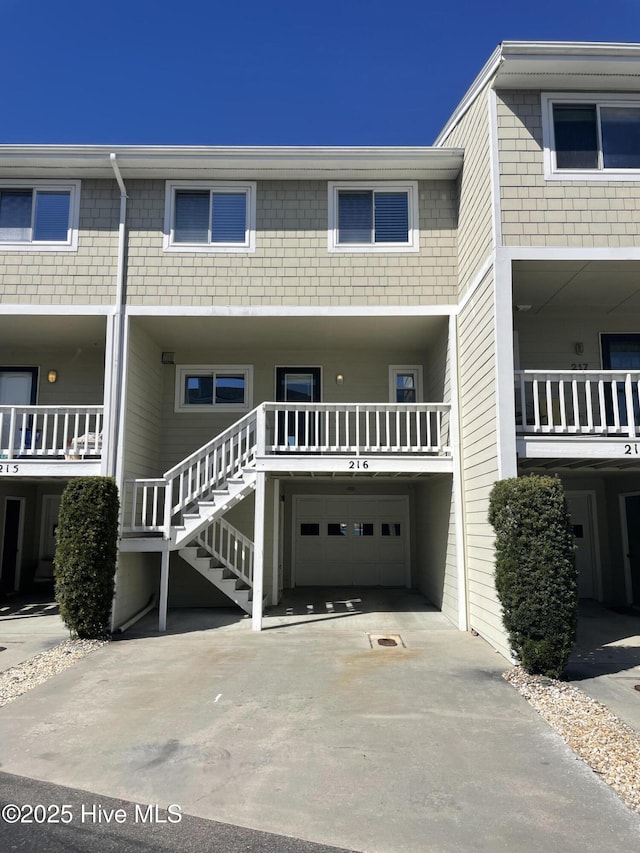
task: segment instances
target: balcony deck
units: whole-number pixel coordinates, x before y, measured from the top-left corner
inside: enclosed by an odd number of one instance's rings
[[[544,371],[524,370],[515,373],[516,413],[516,441],[518,456],[522,459],[543,459],[610,460],[616,468],[628,467],[629,463],[640,461],[640,371]]]
[[[58,476],[63,477],[100,474],[102,450],[103,406],[0,406],[0,476],[5,477]]]

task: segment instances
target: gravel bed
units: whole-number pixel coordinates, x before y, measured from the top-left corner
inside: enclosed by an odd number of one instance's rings
[[[108,641],[104,640],[86,640],[77,639],[64,641],[55,647],[37,655],[18,665],[0,672],[0,707],[13,700],[34,687],[45,682],[49,678],[67,669],[79,660],[94,652]]]
[[[517,689],[582,760],[609,785],[631,809],[640,813],[640,735],[614,715],[610,710],[575,687],[563,682],[539,676],[528,675],[520,666],[505,673],[503,677]]]

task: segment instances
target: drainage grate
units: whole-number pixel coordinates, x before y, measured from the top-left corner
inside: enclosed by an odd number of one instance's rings
[[[400,635],[398,634],[368,634],[368,637],[371,648],[381,647],[386,648],[390,648],[399,647],[406,648],[405,644]]]

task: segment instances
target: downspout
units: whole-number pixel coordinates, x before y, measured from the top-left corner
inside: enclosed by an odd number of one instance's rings
[[[123,380],[122,374],[125,315],[125,276],[127,193],[117,161],[116,153],[110,153],[110,162],[120,190],[120,204],[116,282],[116,297],[112,316],[113,334],[111,356],[111,393],[108,429],[109,439],[107,465],[107,476],[119,476],[118,467],[118,454],[120,439],[120,417],[121,413]],[[118,482],[118,486],[121,491],[123,484]]]

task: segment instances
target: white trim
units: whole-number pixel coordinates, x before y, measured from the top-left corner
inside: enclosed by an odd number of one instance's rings
[[[415,378],[415,388],[416,398],[413,402],[419,403],[424,401],[423,388],[423,369],[422,365],[389,365],[389,401],[393,403],[397,402],[396,397],[397,385],[396,381],[398,373],[413,373]]]
[[[253,595],[251,621],[252,631],[262,631],[264,584],[264,557],[265,535],[265,510],[266,474],[259,471],[256,475],[254,521],[254,555],[253,578]]]
[[[182,413],[246,412],[253,408],[253,365],[221,364],[178,364],[175,371],[175,388],[174,411]],[[243,404],[221,403],[215,403],[215,378],[218,373],[222,374],[235,373],[244,375],[245,387],[245,399]],[[183,397],[184,380],[188,374],[203,375],[210,374],[214,382],[213,395],[213,400],[211,404],[189,404],[184,402]]]
[[[640,181],[640,167],[636,169],[606,169],[602,161],[602,145],[600,107],[634,106],[640,110],[640,98],[638,94],[617,93],[609,97],[600,93],[543,92],[541,96],[544,174],[545,180],[556,181]],[[553,104],[574,104],[580,102],[593,104],[596,108],[598,138],[599,142],[598,156],[599,164],[595,169],[559,169],[556,164],[553,113]]]
[[[628,555],[630,550],[628,534],[628,527],[626,507],[626,498],[640,496],[640,492],[634,490],[634,492],[619,493],[620,520],[621,518],[622,534],[623,556],[625,575],[625,582],[627,602],[628,606],[633,604],[633,588],[630,559]]]
[[[0,240],[0,252],[76,252],[78,245],[79,215],[80,205],[80,180],[57,181],[53,180],[30,180],[20,179],[6,180],[0,178],[0,191],[4,189],[31,189],[36,192],[40,190],[69,192],[70,200],[67,239],[62,241],[17,241],[13,242]],[[35,204],[32,209],[32,218],[35,210]]]
[[[500,184],[499,139],[497,108],[497,95],[495,89],[488,89],[488,112],[489,134],[492,217],[493,241],[495,247],[501,246],[503,242],[501,214],[501,188]]]
[[[585,495],[591,499],[591,503],[587,502],[592,538],[592,552],[594,575],[593,579],[596,600],[600,602],[603,601],[603,591],[602,574],[600,554],[600,545],[596,490],[586,489],[565,489],[565,498],[572,496],[581,496]]]
[[[511,263],[503,259],[496,262],[493,283],[495,332],[494,337],[496,398],[496,435],[499,479],[517,476],[515,397],[514,391],[513,343],[512,290],[512,270]]]
[[[127,313],[132,316],[187,317],[351,317],[425,316],[448,316],[457,312],[457,306],[453,303],[449,305],[355,306],[286,306],[282,305],[264,306],[247,306],[237,305],[215,306],[163,306],[159,305],[151,306],[133,305],[127,307]],[[38,313],[52,313],[44,310]]]
[[[482,90],[494,75],[504,60],[502,53],[505,43],[503,43],[495,49],[469,88],[434,142],[434,147],[442,147],[450,134],[454,130],[471,107]]]
[[[574,260],[595,261],[599,260],[606,261],[640,260],[640,247],[608,248],[573,248],[559,247],[555,248],[513,247],[509,248],[497,248],[497,256],[511,261],[518,260]]]
[[[459,315],[481,285],[488,274],[494,266],[496,261],[496,255],[493,251],[487,258],[467,289],[455,309],[454,314]]]
[[[281,534],[281,518],[283,514],[281,510],[280,491],[280,478],[273,478],[273,516],[272,523],[273,531],[272,554],[272,578],[270,598],[270,605],[276,605],[279,601],[279,590],[280,586],[279,582],[280,562]]]
[[[107,316],[113,313],[113,306],[106,305],[58,304],[14,304],[0,303],[0,316],[5,315],[61,316]]]
[[[16,501],[20,504],[20,511],[17,541],[18,545],[16,553],[16,560],[13,591],[18,591],[21,579],[22,559],[24,540],[24,522],[26,501],[26,497],[15,497],[8,494],[5,498],[4,507],[2,539],[0,541],[0,578],[2,574],[2,561],[6,531],[7,502],[11,500]]]
[[[193,253],[239,253],[244,254],[256,252],[256,205],[257,185],[255,181],[177,181],[167,180],[165,184],[165,212],[163,234],[163,248],[164,252]],[[205,244],[199,243],[176,243],[173,238],[174,230],[175,194],[177,190],[207,190],[211,192],[226,192],[245,193],[246,200],[245,241],[241,243],[230,243],[210,242]]]
[[[466,558],[464,527],[464,499],[462,453],[460,438],[459,408],[458,404],[459,392],[457,331],[458,317],[451,316],[449,322],[450,382],[451,405],[450,418],[450,443],[453,466],[452,495],[454,515],[456,551],[458,618],[458,628],[464,631],[468,630],[469,620],[468,612]]]
[[[418,186],[418,181],[393,182],[389,181],[346,182],[328,181],[328,252],[333,253],[385,253],[418,252],[420,248]],[[379,243],[373,242],[365,244],[341,244],[338,240],[338,197],[340,192],[345,190],[370,191],[374,193],[377,191],[406,193],[408,208],[408,239],[406,243]]]

